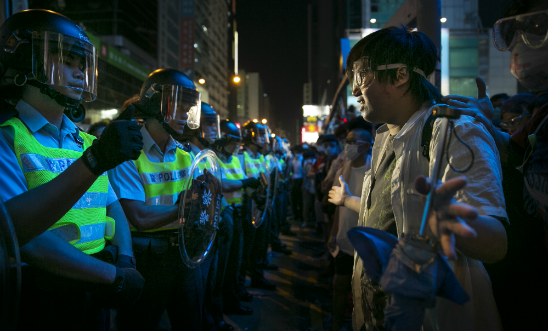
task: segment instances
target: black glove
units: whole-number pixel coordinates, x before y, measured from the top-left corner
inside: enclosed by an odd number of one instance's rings
[[[113,284],[99,286],[97,290],[94,294],[94,300],[97,305],[104,308],[131,308],[138,300],[142,292],[145,280],[138,271],[130,268],[122,268],[116,267],[116,276]]]
[[[124,269],[132,269],[136,270],[136,262],[135,258],[127,255],[120,254],[117,258],[115,265],[116,267]]]
[[[115,121],[106,127],[103,132],[100,139],[96,139],[93,144],[84,153],[82,160],[91,172],[98,176],[122,163],[131,159],[137,160],[143,147],[142,136],[140,129],[136,122],[132,121]]]
[[[249,187],[254,189],[258,188],[261,184],[259,180],[255,178],[251,177],[252,178],[249,178],[241,180],[243,187],[244,188]]]

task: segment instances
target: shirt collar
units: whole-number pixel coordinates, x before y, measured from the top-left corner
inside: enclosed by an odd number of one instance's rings
[[[143,138],[143,149],[145,152],[149,152],[152,148],[156,148],[157,150],[161,152],[160,148],[156,143],[146,128],[146,125],[142,125],[141,131]],[[175,141],[170,135],[167,143],[165,152],[167,153],[178,148],[179,148],[183,149],[181,144]]]
[[[32,133],[34,133],[40,130],[49,125],[53,125],[48,120],[44,118],[42,114],[33,107],[24,101],[23,100],[19,100],[16,106],[19,115],[19,119],[23,121]],[[74,132],[78,133],[79,129],[67,116],[63,114],[62,122],[61,126],[60,131],[65,131],[70,133]]]

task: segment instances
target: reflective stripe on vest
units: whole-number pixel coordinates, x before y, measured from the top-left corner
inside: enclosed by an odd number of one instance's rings
[[[134,161],[142,181],[145,193],[145,205],[173,205],[177,200],[179,195],[191,177],[190,171],[190,167],[192,163],[191,155],[178,147],[175,153],[175,160],[171,162],[163,162],[155,163],[150,161],[143,150],[139,158]],[[144,232],[153,232],[163,230],[175,229],[177,227],[171,226],[165,226],[160,228],[143,231]],[[131,231],[137,231],[131,225]]]
[[[95,181],[87,191],[63,217],[54,224],[49,230],[67,241],[86,254],[93,254],[100,251],[104,248],[106,241],[112,238],[114,234],[114,220],[106,215],[106,206],[108,194],[108,178],[105,172]],[[30,190],[52,180],[65,170],[73,163],[82,156],[82,152],[63,149],[46,147],[40,144],[24,124],[18,118],[11,118],[0,126],[11,126],[14,130],[14,150],[23,173],[27,182],[27,188]],[[90,146],[95,138],[80,131],[79,135],[84,143],[83,150]]]
[[[246,175],[249,177],[257,178],[259,177],[259,173],[261,172],[265,173],[266,171],[264,164],[264,157],[265,156],[261,155],[257,158],[252,158],[247,151],[244,151],[245,171]]]
[[[222,169],[223,177],[229,180],[241,180],[245,178],[245,175],[238,158],[232,155],[231,162],[225,163],[220,159],[220,164]],[[229,204],[233,204],[238,206],[243,203],[244,189],[242,189],[232,192],[223,192],[225,200]]]

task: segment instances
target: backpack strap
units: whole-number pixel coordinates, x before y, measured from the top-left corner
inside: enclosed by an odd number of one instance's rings
[[[430,144],[432,137],[433,129],[436,118],[432,113],[428,118],[423,128],[422,135],[421,143],[422,151],[423,156],[427,158],[430,162],[430,153],[429,155]]]

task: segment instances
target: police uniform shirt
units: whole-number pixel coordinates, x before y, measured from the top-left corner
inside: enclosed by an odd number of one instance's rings
[[[144,185],[134,162],[128,161],[121,164],[115,168],[108,171],[111,182],[114,190],[120,199],[128,199],[146,202]],[[143,138],[143,151],[150,162],[155,163],[163,163],[174,162],[176,159],[176,148],[183,149],[183,145],[176,141],[170,136],[166,145],[165,153],[163,153],[146,128],[146,126],[142,126],[141,131]]]
[[[63,114],[62,124],[60,130],[55,126],[47,121],[39,112],[30,105],[21,99],[16,106],[21,122],[25,124],[35,139],[42,145],[49,148],[60,148],[79,152],[83,152],[83,147],[81,143],[77,142],[77,136],[79,139],[79,128]],[[3,183],[0,187],[0,197],[6,201],[27,191],[27,183],[14,151],[14,131],[12,127],[2,127],[0,130],[0,155],[2,155],[2,162],[0,162],[0,174]],[[110,205],[118,199],[109,182],[106,206]],[[64,163],[56,165],[62,169],[68,167]]]

